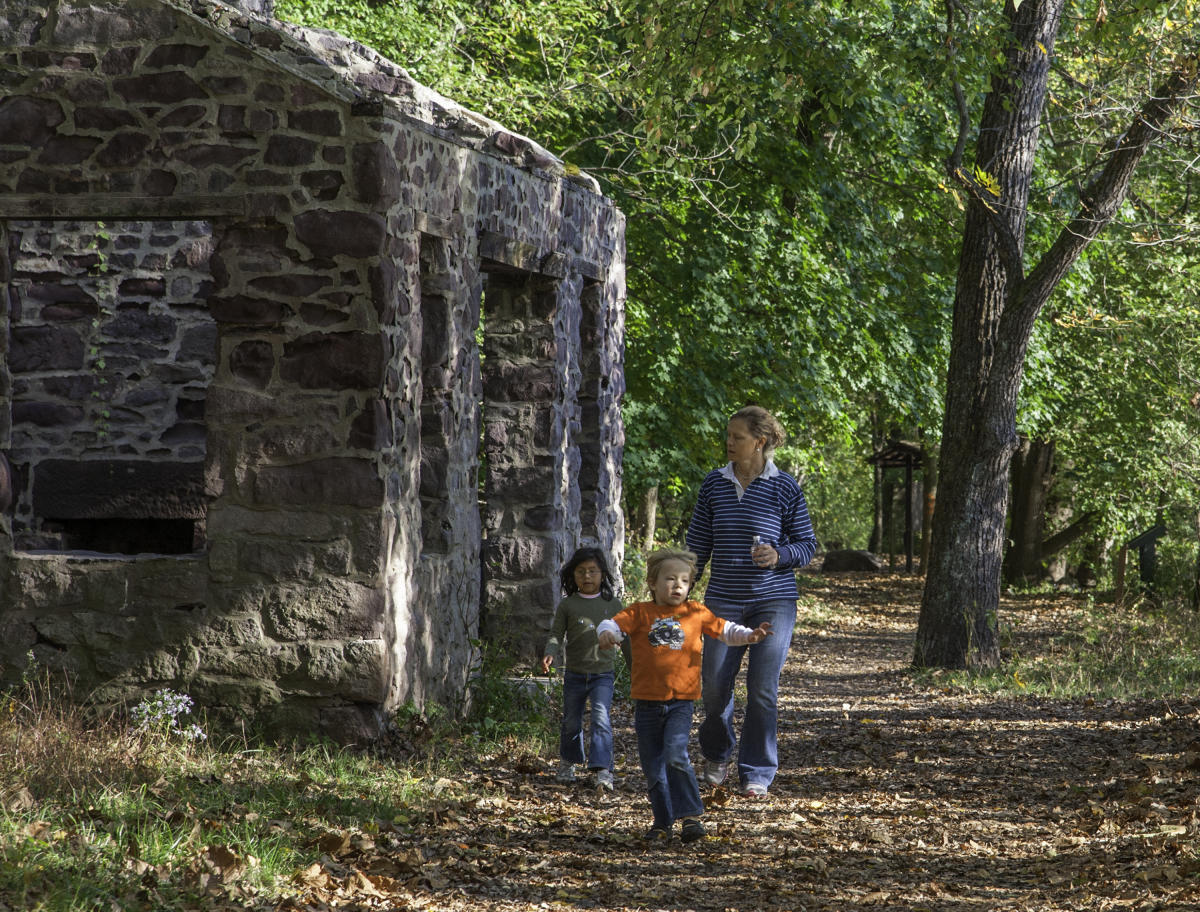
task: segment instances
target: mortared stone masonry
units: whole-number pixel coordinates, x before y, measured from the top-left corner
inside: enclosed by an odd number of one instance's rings
[[[271,0],[0,0],[0,681],[17,681],[29,660],[71,672],[78,692],[102,703],[133,701],[158,686],[185,690],[216,719],[249,720],[270,733],[324,733],[342,741],[369,741],[405,701],[463,707],[480,638],[526,659],[538,653],[557,599],[557,570],[576,545],[594,543],[621,559],[624,218],[594,182],[538,145],[414,82],[402,68],[343,36],[273,21]]]

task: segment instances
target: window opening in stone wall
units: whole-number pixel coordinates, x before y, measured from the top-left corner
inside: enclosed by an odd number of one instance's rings
[[[7,256],[10,276],[9,365],[12,384],[13,542],[18,549],[115,553],[187,553],[204,548],[206,430],[204,417],[206,394],[215,370],[217,328],[206,306],[211,289],[212,225],[203,221],[56,221],[9,221]]]
[[[484,464],[480,503],[483,537],[481,630],[492,640],[506,640],[506,631],[541,629],[557,598],[555,535],[561,522],[555,506],[555,455],[553,451],[556,400],[554,315],[557,298],[553,284],[541,278],[485,261],[484,303],[483,308],[481,459]],[[524,649],[533,648],[532,643],[509,644]]]

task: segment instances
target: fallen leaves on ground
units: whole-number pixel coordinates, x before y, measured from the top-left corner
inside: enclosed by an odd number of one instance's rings
[[[840,609],[811,628],[801,619],[781,685],[779,728],[780,772],[767,801],[747,800],[726,789],[707,790],[706,840],[646,849],[639,838],[650,822],[627,704],[614,705],[618,789],[610,794],[591,789],[586,779],[568,787],[554,783],[554,757],[497,756],[439,792],[447,797],[418,816],[392,821],[365,821],[359,831],[329,832],[312,847],[318,858],[296,875],[293,895],[276,907],[287,912],[338,910],[734,910],[1050,910],[1183,909],[1200,907],[1200,862],[1195,845],[1200,826],[1200,702],[1065,701],[980,696],[917,683],[908,673],[920,588],[913,578],[845,574],[811,578],[805,592],[814,604]],[[1051,599],[1029,607],[1021,636],[1052,635],[1065,616]],[[210,858],[218,873],[229,867]]]

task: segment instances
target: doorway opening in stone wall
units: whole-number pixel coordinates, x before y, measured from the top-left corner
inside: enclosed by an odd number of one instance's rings
[[[482,385],[481,495],[482,565],[481,633],[485,638],[523,655],[536,647],[532,642],[508,643],[513,631],[541,629],[557,601],[557,537],[562,521],[556,507],[558,422],[562,393],[556,372],[557,344],[555,330],[558,284],[552,279],[484,260],[481,363]]]
[[[204,471],[206,452],[205,399],[215,369],[217,328],[206,303],[212,288],[213,225],[200,220],[58,220],[8,220],[3,237],[9,296],[8,345],[11,388],[11,461],[14,479],[13,546],[22,551],[80,551],[110,554],[184,554],[204,549],[206,505]]]
[[[580,429],[576,437],[579,453],[580,531],[581,541],[600,542],[598,521],[603,455],[601,405],[610,381],[603,368],[599,339],[606,333],[601,300],[602,286],[597,280],[586,282],[581,295],[580,348],[580,388],[578,396],[580,415]]]
[[[463,340],[455,339],[452,315],[454,300],[454,275],[449,241],[422,234],[420,249],[420,354],[421,374],[419,491],[421,506],[422,558],[449,553],[453,537],[449,484],[452,404],[450,400],[454,383],[457,350]]]

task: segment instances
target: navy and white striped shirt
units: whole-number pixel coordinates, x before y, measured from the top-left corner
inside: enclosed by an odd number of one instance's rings
[[[731,464],[709,473],[702,484],[686,537],[686,546],[698,556],[697,579],[711,560],[711,572],[705,597],[742,602],[799,598],[793,570],[807,564],[815,554],[817,544],[804,495],[797,481],[768,460],[765,469],[743,492],[733,473]],[[751,557],[752,538],[756,533],[779,553],[778,565],[768,570],[755,566]]]

